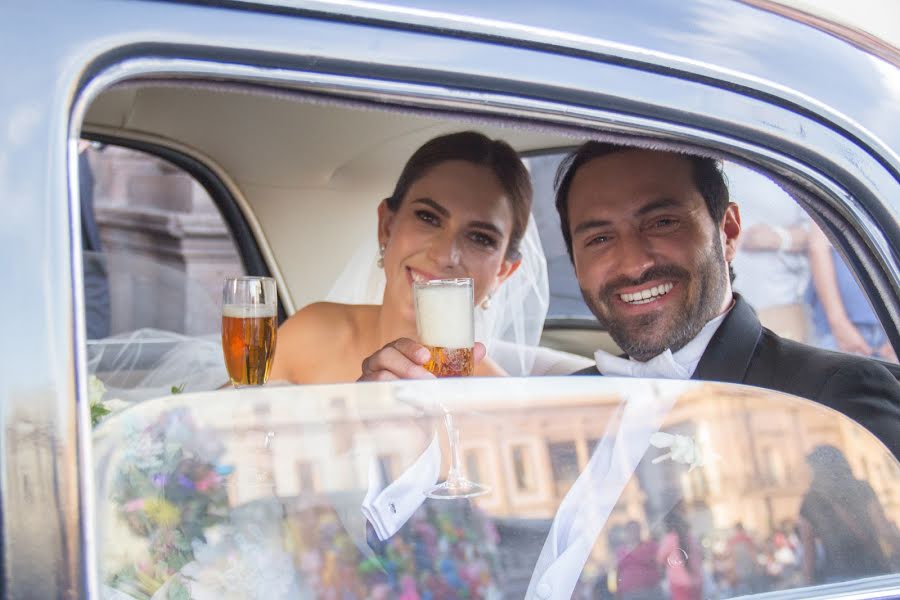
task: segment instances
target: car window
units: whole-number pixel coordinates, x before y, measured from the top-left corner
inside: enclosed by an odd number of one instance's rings
[[[94,433],[100,581],[106,593],[125,597],[496,598],[534,598],[722,598],[815,586],[790,597],[803,597],[897,583],[900,555],[900,465],[876,439],[846,417],[810,401],[742,386],[698,382],[544,377],[525,381],[466,380],[359,385],[254,388],[172,396],[142,403],[103,421]],[[449,475],[448,430],[455,432],[461,475],[485,486],[489,492],[473,498],[431,499],[424,494]]]
[[[868,356],[895,363],[897,358],[871,305],[844,260],[800,205],[767,176],[727,160],[723,165],[732,201],[739,205],[742,224],[740,244],[732,266],[735,277],[732,287],[754,307],[763,325],[783,337],[823,348]],[[529,156],[526,162],[532,175],[535,192],[535,216],[547,258],[550,287],[549,325],[573,320],[585,327],[593,324],[593,316],[583,301],[561,233],[555,202],[554,178],[564,153]],[[572,350],[588,355],[594,351],[589,344],[578,346],[578,337],[571,335],[564,341]],[[545,334],[550,344],[559,341],[559,334]],[[595,341],[597,333],[588,333]]]
[[[89,370],[113,388],[160,388],[156,381],[148,381],[143,374],[157,371],[168,362],[173,385],[195,387],[202,378],[204,390],[228,380],[212,368],[222,362],[219,348],[221,288],[225,275],[243,274],[244,268],[227,225],[206,190],[183,169],[150,154],[118,146],[81,141],[79,163],[85,308]]]

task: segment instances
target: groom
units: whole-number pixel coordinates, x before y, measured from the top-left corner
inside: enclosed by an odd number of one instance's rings
[[[628,358],[597,351],[596,365],[578,374],[630,376],[707,380],[747,384],[784,392],[820,402],[851,417],[875,434],[896,456],[900,456],[900,386],[887,365],[869,359],[821,350],[782,338],[762,326],[751,307],[730,288],[734,277],[731,267],[741,229],[738,205],[729,202],[728,190],[718,164],[714,160],[668,152],[636,149],[597,142],[586,142],[561,165],[556,202],[567,247],[586,303]]]

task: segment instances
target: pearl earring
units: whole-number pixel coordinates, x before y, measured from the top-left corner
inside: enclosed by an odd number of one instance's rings
[[[489,292],[481,302],[479,306],[480,306],[482,310],[487,310],[491,305],[491,295]]]
[[[380,244],[379,249],[379,257],[376,262],[378,268],[383,268],[384,266],[385,244]]]

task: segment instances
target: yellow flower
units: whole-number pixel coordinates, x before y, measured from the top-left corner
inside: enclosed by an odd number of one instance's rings
[[[178,524],[180,520],[180,513],[177,507],[163,498],[147,498],[144,504],[144,511],[151,520],[157,524],[164,527],[170,527]]]

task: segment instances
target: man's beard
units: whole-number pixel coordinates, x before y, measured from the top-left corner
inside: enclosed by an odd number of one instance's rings
[[[663,265],[651,267],[636,280],[621,278],[606,285],[595,297],[582,288],[585,301],[604,329],[627,355],[637,360],[646,361],[669,349],[674,353],[681,349],[696,336],[707,322],[718,315],[726,289],[728,274],[721,246],[715,238],[695,270],[696,282],[686,269],[673,265]],[[681,283],[684,290],[685,304],[681,306],[681,314],[674,313],[672,307],[665,313],[649,313],[629,318],[618,317],[608,308],[618,301],[616,290],[631,286],[639,286],[649,281],[663,279]],[[691,283],[697,284],[691,289]]]

